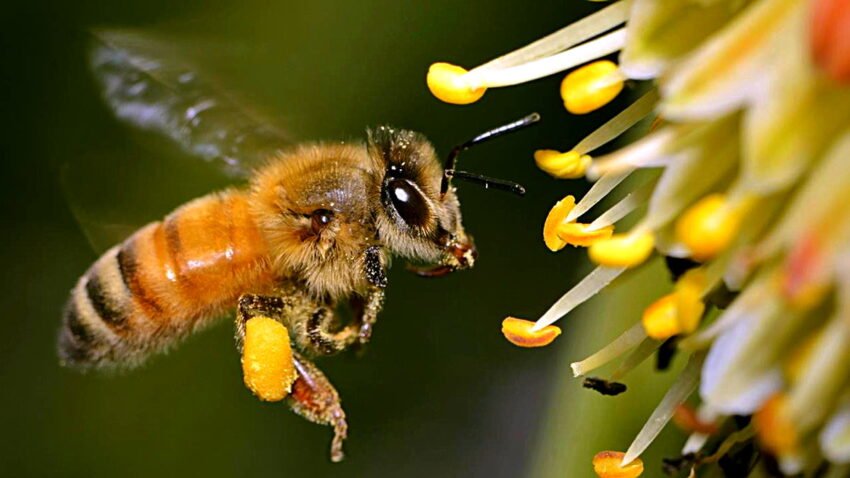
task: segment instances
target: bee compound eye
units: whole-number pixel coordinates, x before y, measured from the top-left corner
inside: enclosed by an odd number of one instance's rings
[[[416,186],[410,181],[406,179],[391,179],[386,186],[385,191],[395,209],[408,226],[420,227],[425,226],[428,220],[428,206],[426,201]]]
[[[334,216],[334,212],[326,209],[318,209],[312,212],[311,219],[311,228],[313,233],[317,235],[333,220]]]

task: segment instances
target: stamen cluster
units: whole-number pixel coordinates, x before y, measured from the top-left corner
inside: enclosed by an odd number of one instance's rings
[[[659,256],[676,265],[671,290],[635,316],[635,324],[603,349],[571,366],[576,377],[584,376],[624,355],[617,379],[652,353],[676,350],[688,355],[688,363],[625,453],[603,451],[592,460],[599,477],[638,476],[644,469],[638,458],[672,418],[691,433],[681,457],[668,462],[668,468],[691,471],[712,465],[741,444],[752,442],[787,475],[827,469],[837,477],[850,470],[850,213],[850,77],[850,3],[842,0],[621,0],[538,41],[470,70],[440,62],[428,70],[428,86],[437,98],[453,104],[468,104],[480,100],[488,89],[518,84],[572,69],[560,83],[565,109],[579,115],[603,107],[623,91],[625,79],[645,81],[646,92],[567,152],[541,148],[533,154],[538,167],[557,179],[589,179],[594,185],[580,201],[569,195],[554,205],[543,225],[543,243],[553,252],[571,246],[585,248],[596,268],[552,305],[535,323],[507,318],[502,329],[509,341],[523,346],[548,344],[561,332],[551,325],[612,283]],[[649,134],[613,152],[596,157],[594,152],[642,122],[652,123]],[[626,390],[614,381],[592,378],[593,390]],[[583,219],[614,194],[621,198],[592,219]],[[632,228],[621,232],[621,219],[639,214]],[[685,402],[698,389],[699,406],[691,411]],[[602,58],[619,51],[619,65]]]

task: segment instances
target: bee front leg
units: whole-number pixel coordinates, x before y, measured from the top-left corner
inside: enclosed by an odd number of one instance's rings
[[[292,317],[297,321],[302,322],[303,326],[292,327],[297,331],[294,339],[304,351],[327,355],[346,350],[353,345],[362,345],[367,343],[371,337],[372,329],[383,303],[384,293],[382,289],[372,288],[363,296],[356,296],[350,299],[350,305],[355,315],[351,322],[340,328],[338,318],[332,306],[321,306],[310,313],[300,318]],[[304,331],[307,341],[304,341],[300,330]]]
[[[293,357],[298,376],[293,384],[291,393],[286,399],[288,404],[295,413],[314,423],[331,426],[334,432],[334,436],[331,444],[330,457],[333,462],[339,462],[344,458],[343,443],[347,435],[347,423],[338,393],[323,373],[311,362],[295,351]]]
[[[364,345],[370,340],[373,328],[383,304],[384,296],[384,289],[387,285],[387,279],[380,248],[376,246],[372,246],[366,249],[364,256],[364,264],[365,274],[370,287],[364,298],[356,298],[355,309],[359,315],[360,328],[358,341],[360,345]]]
[[[359,317],[358,321],[360,325],[359,328],[358,341],[359,345],[364,345],[369,342],[372,334],[373,327],[377,320],[377,316],[383,306],[384,294],[383,289],[377,288],[371,288],[364,298],[359,298],[356,310],[358,311]]]

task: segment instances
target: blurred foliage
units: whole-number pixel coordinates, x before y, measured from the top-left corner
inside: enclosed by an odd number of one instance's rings
[[[570,318],[564,328],[568,338],[545,350],[525,351],[509,345],[498,332],[503,315],[536,316],[578,278],[573,268],[586,262],[582,251],[571,250],[552,257],[540,240],[541,225],[550,205],[568,192],[580,193],[582,182],[557,183],[534,168],[530,153],[537,147],[567,148],[623,106],[624,97],[595,114],[571,118],[560,106],[557,77],[489,94],[479,105],[463,108],[447,106],[431,98],[424,85],[424,70],[436,59],[472,65],[543,35],[595,9],[591,3],[481,1],[335,2],[99,0],[79,2],[7,2],[1,19],[3,119],[0,147],[4,166],[2,299],[5,329],[0,339],[0,426],[0,475],[5,476],[454,476],[524,476],[536,457],[541,476],[589,476],[590,455],[574,445],[589,428],[605,447],[624,448],[648,412],[649,401],[630,411],[639,396],[628,394],[613,401],[578,391],[579,383],[567,376],[568,363],[603,343],[623,325],[608,321],[617,314]],[[283,121],[299,139],[362,139],[364,127],[385,122],[425,132],[441,152],[490,126],[537,110],[545,119],[539,127],[466,153],[464,167],[521,182],[530,190],[524,199],[462,185],[465,222],[481,249],[477,269],[437,281],[416,279],[397,266],[391,273],[388,300],[371,346],[363,357],[344,355],[319,362],[342,395],[351,428],[345,463],[333,466],[327,459],[330,431],[297,418],[282,405],[258,403],[243,386],[228,323],[190,339],[176,351],[126,375],[81,374],[58,367],[53,344],[68,291],[96,256],[72,215],[63,179],[82,203],[104,205],[101,219],[120,228],[156,219],[184,201],[228,184],[222,177],[177,154],[160,151],[115,121],[102,104],[86,68],[86,32],[92,27],[159,29],[187,37],[173,46],[203,58],[219,81]],[[630,419],[601,426],[589,415],[570,413],[585,398],[599,408],[627,402]],[[662,387],[640,375],[641,387],[660,398]],[[622,288],[620,294],[644,296],[645,292]]]

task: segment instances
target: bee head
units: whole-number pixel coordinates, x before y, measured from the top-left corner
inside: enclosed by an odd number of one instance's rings
[[[379,200],[381,205],[376,218],[378,233],[381,240],[392,252],[413,261],[428,264],[430,268],[413,268],[416,273],[425,276],[439,276],[455,270],[472,267],[478,254],[471,237],[466,233],[462,224],[460,206],[455,189],[451,184],[452,177],[470,180],[488,187],[503,188],[523,195],[524,189],[516,183],[489,178],[455,169],[458,154],[472,145],[537,121],[540,117],[535,114],[518,121],[487,132],[453,149],[443,168],[432,145],[422,134],[383,126],[368,131],[368,151],[378,170],[383,172],[380,183]]]

